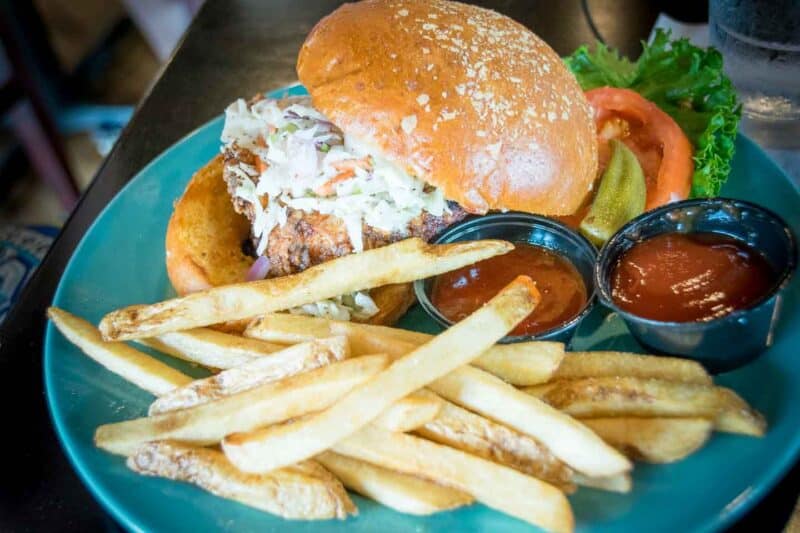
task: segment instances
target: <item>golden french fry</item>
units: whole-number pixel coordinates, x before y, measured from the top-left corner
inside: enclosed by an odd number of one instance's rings
[[[684,458],[697,450],[708,440],[714,425],[711,420],[700,418],[652,418],[617,417],[613,418],[604,418],[582,419],[582,421],[605,440],[633,459],[654,463],[667,463],[677,461]]]
[[[235,432],[252,430],[259,427],[277,423],[327,407],[354,387],[374,376],[387,367],[389,363],[388,357],[375,355],[349,359],[276,382],[267,383],[250,390],[186,409],[117,423],[100,426],[95,432],[95,445],[115,454],[130,455],[143,442],[168,439],[196,445],[209,445],[219,442],[227,435]]]
[[[253,321],[244,334],[250,337],[263,340],[290,344],[333,335],[345,335],[350,342],[354,355],[370,353],[384,353],[393,357],[402,356],[431,339],[431,335],[395,328],[358,323],[338,321],[323,318],[283,314],[270,314]],[[537,384],[548,381],[559,366],[564,356],[564,344],[555,342],[526,342],[493,346],[474,360],[471,364],[518,386]]]
[[[137,473],[188,482],[223,498],[230,499],[284,518],[310,520],[317,519],[346,518],[348,514],[356,514],[357,510],[339,481],[317,463],[309,461],[299,466],[292,466],[265,474],[249,474],[237,470],[219,450],[194,447],[171,441],[159,441],[141,444],[127,460],[127,466]]]
[[[562,492],[551,485],[512,469],[455,449],[406,434],[390,432],[372,425],[368,425],[336,444],[331,451],[411,475],[420,476],[464,492],[490,507],[550,531],[559,532],[571,532],[575,526],[570,505]]]
[[[394,361],[390,367],[354,390],[326,410],[297,422],[229,436],[223,441],[223,450],[235,465],[244,471],[259,472],[282,467],[314,456],[369,423],[395,402],[432,381],[469,362],[505,335],[535,308],[540,296],[530,278],[519,277],[473,314],[410,353]]]
[[[416,429],[416,434],[438,443],[452,447],[512,468],[552,484],[566,491],[574,491],[572,480],[574,472],[542,445],[530,437],[459,407],[444,400],[440,412],[434,420]]]
[[[212,401],[253,388],[264,383],[272,382],[315,369],[341,360],[348,356],[348,345],[345,337],[332,337],[298,344],[258,358],[252,359],[237,367],[223,371],[207,378],[195,380],[187,385],[173,390],[162,396],[152,403],[149,409],[150,415],[187,408]]]
[[[622,416],[641,417],[697,417],[714,419],[717,430],[756,436],[763,435],[766,425],[762,416],[750,407],[732,391],[710,385],[678,383],[654,379],[644,379],[629,377],[606,377],[557,381],[526,388],[525,391],[564,412],[580,418],[592,418]]]
[[[330,452],[324,452],[315,458],[339,479],[345,487],[364,496],[402,513],[418,515],[428,515],[438,512],[445,511],[472,504],[475,498],[461,491],[432,482],[422,478],[394,471],[356,459]]]
[[[545,447],[534,439],[503,425],[461,408],[443,399],[443,405],[436,419],[418,428],[416,433],[428,439],[510,467],[559,487],[562,491],[571,492],[575,485],[585,486],[613,492],[630,492],[632,485],[630,475],[626,473],[608,477],[596,478],[577,473],[557,458]]]
[[[245,336],[261,340],[290,344],[333,335],[344,335],[348,337],[354,355],[373,352],[376,347],[382,347],[380,352],[395,357],[402,356],[431,339],[433,335],[379,325],[340,321],[319,317],[281,313],[265,315],[253,320],[244,331]]]
[[[566,353],[560,365],[552,376],[552,380],[610,377],[622,376],[627,377],[650,378],[687,383],[712,384],[711,378],[699,362],[673,357],[666,357],[619,352],[599,351],[591,352],[570,352]]]
[[[625,473],[607,477],[591,477],[578,473],[574,473],[572,480],[574,483],[581,486],[593,488],[610,492],[623,493],[627,493],[631,491],[633,485],[630,473]]]
[[[417,391],[397,401],[372,421],[373,424],[380,428],[395,432],[406,432],[411,431],[435,419],[442,405],[442,400],[435,396],[423,396],[421,391]],[[294,418],[288,422],[273,427],[278,427],[309,419],[312,415]]]
[[[714,421],[714,426],[717,431],[742,434],[760,437],[764,435],[766,431],[767,425],[766,421],[761,413],[754,409],[735,392],[733,390],[721,387],[716,387],[716,391],[720,396],[720,400],[723,405],[723,407]]]
[[[317,338],[323,338],[332,335],[332,329],[339,321],[332,320],[327,318],[285,313],[272,313],[253,319],[243,332],[243,336],[270,342],[292,344],[308,341]],[[356,357],[364,348],[360,343],[356,343],[348,336],[353,353]],[[394,329],[383,326],[374,326],[375,328]]]
[[[416,237],[386,246],[336,258],[293,275],[218,287],[150,305],[136,305],[108,313],[100,323],[100,330],[106,340],[125,340],[147,337],[234,320],[250,318],[266,313],[283,310],[357,291],[369,289],[390,283],[403,283],[437,275],[512,250],[513,244],[502,241],[473,241],[442,245],[429,245]]]
[[[120,376],[141,388],[155,395],[161,395],[192,382],[192,378],[158,360],[123,343],[104,341],[96,328],[88,322],[59,308],[51,307],[46,311],[49,318],[60,332],[87,355],[110,371]]]
[[[190,330],[168,333],[153,338],[137,339],[137,342],[171,356],[212,368],[219,369],[227,369],[242,365],[252,359],[262,357],[285,348],[285,346],[231,334],[207,328],[198,328]]]
[[[565,354],[563,344],[558,342],[536,341],[510,344],[497,344],[488,350],[474,361],[472,365],[496,376],[513,385],[522,386],[548,381],[559,366]]]
[[[412,431],[434,420],[442,408],[444,401],[435,395],[431,394],[425,394],[422,390],[413,393],[396,402],[380,414],[372,423],[391,431],[404,432]]]
[[[593,477],[605,477],[614,476],[630,470],[632,466],[628,459],[606,443],[588,428],[575,419],[526,393],[517,389],[488,373],[470,366],[464,366],[430,384],[429,388],[447,400],[532,437],[543,444],[559,459],[574,469]]]

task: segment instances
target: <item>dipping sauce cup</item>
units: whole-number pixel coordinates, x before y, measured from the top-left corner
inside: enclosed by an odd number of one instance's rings
[[[580,321],[590,312],[595,300],[594,277],[594,269],[597,253],[593,245],[581,235],[559,222],[545,217],[521,213],[502,213],[470,218],[449,228],[434,241],[438,243],[450,243],[464,241],[486,239],[502,239],[517,244],[527,244],[542,248],[568,262],[571,271],[574,266],[573,276],[582,279],[586,291],[585,302],[577,307],[574,315],[563,322],[543,331],[532,334],[507,336],[501,342],[507,343],[534,340],[548,340],[569,343]],[[416,296],[422,307],[436,322],[445,327],[454,324],[435,304],[434,290],[437,277],[416,281],[414,285]],[[543,293],[542,299],[543,303],[548,295]]]
[[[781,306],[783,289],[787,286],[796,267],[797,254],[794,236],[785,222],[769,210],[745,201],[718,198],[688,200],[667,205],[644,214],[628,222],[601,249],[595,272],[598,295],[602,303],[620,315],[636,339],[652,351],[696,359],[712,372],[721,372],[734,369],[749,362],[771,345]],[[621,307],[615,299],[612,276],[621,258],[636,245],[655,236],[669,233],[689,234],[696,233],[711,233],[734,239],[761,255],[772,271],[774,278],[768,289],[748,305],[719,316],[702,321],[668,321],[638,316]]]

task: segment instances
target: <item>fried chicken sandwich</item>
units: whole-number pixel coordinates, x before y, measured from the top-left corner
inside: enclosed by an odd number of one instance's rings
[[[221,154],[194,176],[171,218],[167,234],[167,268],[171,282],[181,294],[221,284],[292,274],[342,255],[359,252],[413,236],[428,240],[468,214],[483,214],[493,210],[514,210],[550,215],[570,215],[581,205],[597,173],[597,151],[592,114],[582,91],[557,54],[527,28],[493,11],[445,0],[370,0],[344,5],[319,22],[304,42],[297,63],[297,74],[310,96],[237,100],[226,109]],[[302,307],[298,312],[384,324],[395,322],[414,301],[409,285],[393,285]]]

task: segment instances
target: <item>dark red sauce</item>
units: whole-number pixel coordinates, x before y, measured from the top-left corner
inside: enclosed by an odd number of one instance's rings
[[[515,244],[515,249],[506,254],[498,256],[440,275],[434,280],[431,293],[431,301],[445,317],[454,322],[459,321],[469,315],[498,293],[501,289],[519,275],[527,275],[535,282],[542,298],[535,310],[509,334],[514,335],[529,335],[539,333],[556,327],[576,316],[587,303],[587,290],[582,278],[574,265],[560,255],[541,247],[524,244]]]
[[[638,316],[663,321],[680,322],[707,321],[750,306],[770,292],[775,283],[776,274],[761,254],[741,241],[717,233],[693,233],[689,234],[669,233],[656,236],[637,244],[622,255],[613,269],[611,279],[613,300],[621,308]]]

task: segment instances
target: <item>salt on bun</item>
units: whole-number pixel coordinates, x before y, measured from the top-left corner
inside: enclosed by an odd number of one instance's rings
[[[509,209],[549,215],[569,215],[580,207],[597,175],[597,150],[592,113],[581,89],[558,55],[534,33],[506,16],[479,7],[440,0],[367,0],[343,5],[316,25],[301,48],[297,65],[298,77],[311,94],[313,105],[350,136],[371,147],[415,176],[442,189],[446,198],[456,201],[469,212],[481,214],[493,209]]]
[[[221,285],[243,282],[254,259],[242,251],[243,242],[250,239],[250,225],[246,217],[235,212],[223,178],[223,162],[221,156],[217,156],[193,175],[181,198],[175,203],[166,234],[166,264],[168,276],[177,293],[183,295]],[[415,301],[411,284],[397,284],[373,289],[370,294],[380,311],[366,322],[388,326],[398,320]],[[231,329],[241,330],[244,324],[238,324]]]

